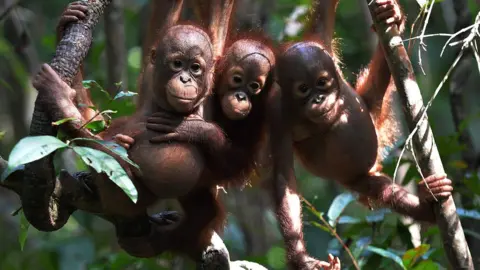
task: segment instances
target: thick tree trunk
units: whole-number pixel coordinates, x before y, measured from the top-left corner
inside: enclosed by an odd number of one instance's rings
[[[55,172],[53,166],[53,153],[48,156],[35,162],[30,163],[25,166],[25,178],[23,187],[23,191],[21,195],[24,212],[27,219],[35,228],[44,231],[52,231],[60,229],[67,222],[69,217],[74,209],[60,205],[59,202],[52,197],[56,184]],[[80,64],[86,56],[92,41],[92,31],[104,9],[111,2],[108,0],[96,0],[94,1],[89,1],[89,8],[88,17],[83,21],[75,23],[69,24],[66,29],[63,37],[57,46],[56,53],[50,65],[59,75],[63,80],[70,85],[79,68]],[[30,136],[47,135],[55,136],[57,131],[52,125],[52,117],[47,108],[43,107],[41,94],[39,95],[35,103],[35,107],[30,129]]]
[[[415,75],[406,50],[403,45],[402,40],[398,32],[397,26],[387,27],[383,24],[377,23],[373,18],[377,32],[382,43],[386,58],[394,80],[396,87],[402,101],[405,115],[410,131],[414,130],[424,110],[423,102],[420,90],[415,80]],[[449,262],[453,269],[474,269],[469,247],[466,241],[461,222],[456,212],[456,208],[452,196],[448,198],[432,205],[435,212],[437,224],[441,232],[444,246]],[[418,159],[419,165],[424,176],[444,173],[444,169],[427,117],[424,118],[413,138],[413,144],[415,153]],[[372,18],[376,17],[374,10],[375,6],[372,1],[366,0],[369,5]]]

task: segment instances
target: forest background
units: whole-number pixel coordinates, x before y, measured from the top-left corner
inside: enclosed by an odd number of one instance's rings
[[[445,269],[447,264],[437,226],[420,225],[398,215],[382,210],[372,212],[355,202],[354,197],[333,183],[313,177],[297,166],[297,174],[300,190],[308,204],[304,204],[304,227],[308,250],[315,257],[325,259],[328,252],[341,257],[344,269],[353,269],[351,259],[343,246],[347,247],[362,269]],[[191,269],[191,262],[181,257],[167,254],[155,259],[136,259],[119,250],[112,225],[88,214],[77,211],[65,227],[53,233],[40,232],[29,226],[22,214],[12,215],[20,206],[18,196],[5,189],[0,189],[0,270],[127,269]],[[0,156],[7,158],[15,143],[28,134],[36,92],[31,85],[31,78],[43,62],[49,62],[55,51],[55,28],[61,13],[70,1],[0,0]],[[475,50],[465,50],[462,58],[450,75],[429,111],[429,118],[442,159],[448,175],[455,183],[455,200],[476,266],[480,267],[480,180],[478,172],[480,165],[480,119],[479,66],[474,56]],[[142,46],[146,32],[150,9],[148,0],[115,0],[95,29],[93,43],[85,63],[86,79],[95,81],[114,96],[121,80],[123,90],[136,91],[137,79],[141,69]],[[424,100],[428,100],[451,67],[463,43],[448,47],[440,58],[441,50],[450,35],[478,21],[479,0],[436,0],[427,23],[422,12],[429,9],[429,1],[401,0],[401,4],[408,17],[404,39],[439,33],[446,34],[416,38],[406,42]],[[222,195],[229,212],[228,223],[222,236],[233,259],[256,261],[269,269],[285,269],[283,244],[268,195],[261,187],[262,179],[254,179],[253,186],[241,190],[229,189]],[[263,28],[274,40],[294,40],[300,38],[310,0],[236,0],[238,7],[234,15],[234,24],[237,29]],[[370,30],[371,18],[365,0],[347,1],[340,1],[337,11],[336,31],[343,62],[342,69],[349,82],[353,83],[359,71],[367,65],[377,43],[376,34]],[[133,99],[124,99],[110,103],[100,89],[92,89],[93,97],[99,107],[116,111],[113,117],[131,114],[134,109]],[[408,156],[402,161],[396,180],[415,190],[415,180],[419,178],[414,164]],[[401,140],[384,163],[386,173],[392,175],[404,140]],[[193,10],[185,10],[183,16],[193,18]],[[412,31],[412,24],[419,15],[424,17],[416,21]],[[469,29],[459,39],[469,36]]]

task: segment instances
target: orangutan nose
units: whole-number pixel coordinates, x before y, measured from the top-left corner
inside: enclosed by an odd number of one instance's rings
[[[180,75],[180,79],[182,83],[184,83],[191,82],[191,78],[189,77],[185,77],[187,76]]]
[[[237,92],[236,94],[235,92],[235,96],[237,100],[238,101],[243,101],[247,100],[247,97],[245,93],[241,92]]]
[[[325,95],[320,94],[318,95],[314,98],[313,103],[318,104],[322,103],[325,99],[326,98]]]

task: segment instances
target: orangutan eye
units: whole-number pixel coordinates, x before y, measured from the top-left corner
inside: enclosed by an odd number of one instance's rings
[[[241,86],[243,82],[243,79],[241,75],[239,74],[234,74],[229,77],[229,81],[230,87],[237,88]]]
[[[200,64],[196,63],[193,63],[190,68],[193,74],[198,76],[198,74],[199,76],[202,72]]]
[[[321,77],[317,82],[317,84],[318,88],[322,89],[326,89],[330,87],[331,85],[331,80],[329,80],[329,79],[325,77]]]
[[[173,71],[177,71],[181,70],[183,66],[183,62],[181,60],[177,59],[172,62],[171,62],[170,66]]]
[[[234,75],[233,78],[233,82],[236,84],[240,84],[242,83],[242,79],[241,76],[237,75]]]
[[[300,84],[297,88],[297,92],[296,90],[298,96],[303,97],[304,97],[308,96],[310,92],[310,88],[305,84],[304,83]]]

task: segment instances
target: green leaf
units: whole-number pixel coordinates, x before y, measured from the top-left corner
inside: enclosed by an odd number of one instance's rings
[[[26,218],[22,210],[19,212],[20,220],[20,225],[18,241],[19,241],[21,251],[23,251],[26,240],[28,235],[28,231],[30,226],[30,224]]]
[[[56,138],[52,136],[30,136],[24,138],[17,143],[12,150],[9,156],[8,163],[8,168],[2,173],[1,180],[5,180],[8,176],[20,166],[37,160],[42,158],[57,150],[58,149],[67,147],[68,145]]]
[[[93,121],[87,124],[85,127],[90,130],[95,134],[97,134],[105,130],[106,126],[106,122],[103,120],[96,120],[98,121]]]
[[[413,266],[418,259],[422,256],[430,249],[430,245],[426,244],[423,244],[417,247],[406,251],[402,258],[403,263],[406,268],[409,269]]]
[[[0,139],[1,141],[4,137],[6,133],[5,131],[0,131]]]
[[[65,118],[52,123],[53,126],[58,126],[69,121],[71,121],[78,120],[74,117],[70,117],[72,118]]]
[[[128,158],[128,154],[127,150],[118,144],[112,141],[105,141],[97,140],[86,138],[76,138],[70,141],[78,141],[76,140],[90,141],[99,144],[109,150],[113,152],[125,161],[140,171],[140,167],[138,165]]]
[[[96,89],[103,93],[107,96],[110,101],[111,99],[111,97],[109,93],[99,84],[94,80],[84,80],[83,82],[82,80],[83,87],[87,89]]]
[[[440,269],[437,263],[436,263],[431,260],[424,260],[426,261],[421,261],[417,266],[412,269],[413,270],[436,270]]]
[[[333,201],[328,211],[327,215],[329,219],[329,223],[332,227],[336,227],[337,220],[348,204],[357,199],[355,197],[352,193],[347,192],[345,193],[339,194]]]
[[[131,97],[137,95],[138,95],[138,93],[129,91],[121,91],[114,97],[114,101],[115,100],[125,97]]]
[[[404,269],[406,270],[405,266],[404,266],[401,258],[397,255],[390,251],[389,251],[379,248],[372,246],[368,246],[367,249],[368,250],[381,256],[387,258],[391,259],[394,261]]]
[[[98,150],[86,147],[75,146],[73,149],[82,159],[85,163],[95,169],[99,173],[104,172],[117,186],[121,188],[130,199],[136,204],[138,197],[138,193],[133,183],[125,171],[117,161],[111,156],[105,153]]]

